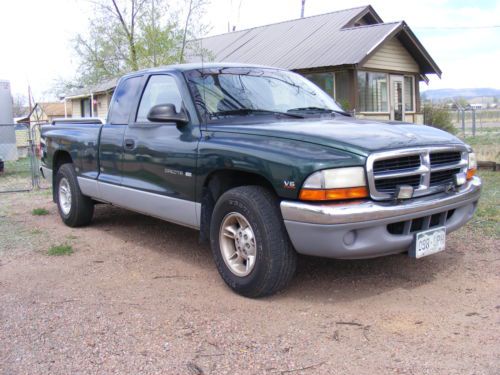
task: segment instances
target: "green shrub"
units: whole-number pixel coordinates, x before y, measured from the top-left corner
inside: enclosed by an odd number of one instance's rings
[[[425,104],[423,111],[424,117],[424,124],[441,129],[452,134],[456,134],[456,129],[453,125],[451,115],[449,111],[445,108],[438,106],[430,104]]]
[[[349,101],[347,99],[343,99],[339,101],[338,102],[338,103],[344,111],[349,112],[351,110]]]

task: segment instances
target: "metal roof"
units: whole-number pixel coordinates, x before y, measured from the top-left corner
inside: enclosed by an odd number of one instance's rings
[[[354,65],[361,62],[381,44],[388,39],[394,37],[396,33],[410,33],[414,36],[404,22],[379,23],[352,27],[346,27],[354,24],[353,20],[358,19],[366,15],[367,11],[376,16],[376,20],[382,22],[370,6],[366,6],[262,26],[200,39],[191,42],[190,53],[188,57],[188,62],[198,62],[202,60],[200,54],[192,51],[201,50],[208,52],[208,59],[223,62],[234,62],[266,65],[295,70],[344,65]],[[414,56],[422,69],[422,73],[441,73],[439,69],[417,40],[419,49],[414,54],[424,54],[424,56]],[[404,46],[409,49],[413,47],[412,43],[408,43]],[[429,58],[432,63],[424,64]]]
[[[118,81],[117,77],[112,79],[108,80],[95,85],[77,89],[65,96],[66,99],[69,99],[83,97],[88,97],[92,94],[103,93],[111,90],[115,88]]]

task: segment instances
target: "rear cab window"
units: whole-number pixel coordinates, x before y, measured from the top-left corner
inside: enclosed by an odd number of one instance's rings
[[[137,102],[137,98],[142,82],[143,76],[136,76],[122,80],[118,86],[114,94],[110,108],[109,123],[115,125],[124,124],[128,124],[131,112]]]

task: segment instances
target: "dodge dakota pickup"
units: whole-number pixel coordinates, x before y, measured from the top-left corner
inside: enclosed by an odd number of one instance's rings
[[[444,250],[447,233],[459,228],[472,218],[480,196],[481,180],[475,176],[476,160],[471,148],[452,135],[432,127],[396,122],[379,122],[356,119],[344,112],[332,98],[302,76],[286,70],[257,66],[212,63],[179,65],[134,72],[121,78],[113,95],[106,124],[87,120],[61,121],[42,128],[42,174],[53,183],[53,198],[63,222],[71,228],[90,224],[96,203],[107,203],[199,230],[201,239],[210,243],[215,263],[222,278],[234,291],[248,297],[269,295],[284,288],[294,274],[298,254],[344,259],[368,258],[401,253],[417,258]]]

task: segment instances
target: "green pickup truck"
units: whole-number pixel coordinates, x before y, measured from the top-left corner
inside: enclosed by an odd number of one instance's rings
[[[396,122],[376,122],[355,119],[341,109],[332,98],[301,76],[290,71],[252,65],[211,63],[178,65],[135,72],[121,78],[112,98],[107,123],[87,119],[57,122],[42,128],[42,174],[53,183],[53,199],[65,224],[74,227],[90,224],[96,203],[107,203],[200,230],[200,239],[210,243],[216,265],[224,281],[236,292],[249,297],[269,295],[283,289],[294,275],[298,253],[328,258],[359,259],[402,253],[418,258],[444,250],[446,234],[461,227],[472,218],[480,196],[481,180],[475,176],[476,160],[471,148],[452,135],[432,127]]]

